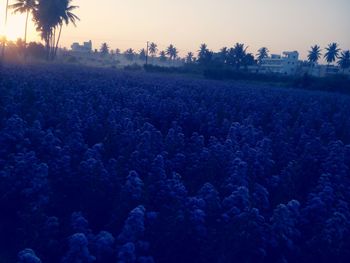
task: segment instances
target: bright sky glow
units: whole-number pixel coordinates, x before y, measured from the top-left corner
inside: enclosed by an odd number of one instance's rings
[[[72,3],[81,7],[75,12],[81,19],[76,28],[72,25],[63,30],[61,46],[70,47],[72,42],[83,42],[91,39],[95,48],[99,48],[102,42],[106,42],[113,48],[119,48],[124,50],[130,47],[138,50],[145,46],[147,40],[157,42],[161,50],[173,42],[183,55],[189,51],[196,51],[201,43],[207,43],[209,47],[215,51],[224,46],[232,46],[237,42],[242,42],[249,46],[249,51],[255,54],[257,49],[265,45],[274,53],[279,53],[285,50],[297,50],[304,56],[311,45],[318,44],[323,47],[332,42],[338,42],[343,49],[350,49],[350,0],[175,0],[76,0]],[[24,36],[24,15],[9,15],[6,37],[12,40]],[[6,1],[1,0],[0,20],[0,35],[4,34],[4,24],[3,20]],[[37,33],[31,21],[27,40],[38,40]]]

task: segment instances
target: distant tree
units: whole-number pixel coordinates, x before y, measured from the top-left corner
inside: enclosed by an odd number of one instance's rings
[[[18,40],[17,38],[16,45],[16,46],[19,51],[23,51],[25,49],[26,45],[26,44],[20,37]]]
[[[321,56],[321,50],[320,46],[316,45],[314,47],[313,45],[309,51],[308,57],[308,61],[309,61],[311,65],[317,63]]]
[[[115,55],[117,55],[117,56],[121,54],[121,50],[118,48],[116,49],[115,50]]]
[[[35,0],[16,0],[16,3],[13,4],[9,6],[9,8],[14,10],[14,13],[22,13],[20,14],[26,13],[25,30],[24,38],[24,42],[26,45],[27,38],[27,34],[28,22],[29,14],[34,10],[36,5]]]
[[[170,44],[166,51],[166,53],[169,57],[170,60],[174,60],[176,59],[178,55],[178,51],[175,46],[171,44],[171,46]]]
[[[200,45],[200,49],[198,51],[198,60],[199,62],[205,59],[205,57],[209,51],[209,50],[206,44],[204,43]]]
[[[165,62],[167,60],[166,53],[165,51],[161,51],[160,54],[160,60],[161,62]]]
[[[261,65],[261,64],[263,60],[264,59],[268,57],[269,52],[268,48],[264,47],[263,47],[259,49],[257,55],[257,60],[259,65]]]
[[[198,60],[199,64],[205,65],[209,63],[211,63],[210,62],[212,58],[212,53],[208,48],[206,44],[201,44],[200,48],[198,52]]]
[[[246,68],[249,66],[251,66],[256,65],[256,61],[254,55],[250,53],[249,53],[245,55],[242,61],[242,65]]]
[[[247,47],[244,46],[244,44],[238,43],[236,43],[234,47],[229,50],[228,60],[230,65],[231,65],[237,69],[235,70],[239,70],[242,65],[245,58],[246,54]]]
[[[41,43],[31,42],[30,42],[27,47],[27,55],[32,56],[34,58],[45,59],[45,47]]]
[[[143,61],[146,59],[146,51],[144,48],[140,50],[139,53],[139,59]]]
[[[350,68],[350,51],[348,50],[342,52],[338,62],[338,66],[339,65],[342,70],[343,68],[343,73],[346,69]]]
[[[220,57],[220,60],[225,64],[227,63],[228,55],[229,51],[227,47],[223,47],[223,49],[222,47],[219,53]]]
[[[326,53],[324,54],[324,58],[325,58],[328,64],[328,65],[334,62],[335,62],[339,55],[340,50],[337,43],[332,43],[327,46],[329,47],[326,47]]]
[[[185,60],[186,62],[186,63],[190,64],[193,63],[194,59],[194,54],[192,52],[188,52],[188,53]]]
[[[124,53],[124,54],[127,60],[132,61],[134,60],[135,56],[135,51],[131,48],[127,49]]]
[[[156,57],[154,56],[156,55],[158,50],[157,45],[156,43],[152,42],[151,44],[150,42],[149,51],[152,57]]]
[[[109,54],[109,47],[107,43],[103,43],[100,48],[100,52],[102,56],[105,56]]]

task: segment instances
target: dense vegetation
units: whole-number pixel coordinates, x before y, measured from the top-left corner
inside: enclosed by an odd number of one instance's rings
[[[347,262],[350,257],[350,176],[350,100],[349,96],[258,85],[234,84],[138,74],[70,67],[22,67],[3,68],[0,78],[0,262],[51,262],[252,262]]]

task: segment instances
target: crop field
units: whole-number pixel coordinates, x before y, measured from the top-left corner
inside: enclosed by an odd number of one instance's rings
[[[240,82],[223,82],[171,76],[69,66],[10,66],[3,68],[0,77],[0,262],[15,262],[18,257],[24,262],[39,263],[136,262],[141,263],[164,262],[228,262],[349,262],[350,254],[350,97],[346,95]]]

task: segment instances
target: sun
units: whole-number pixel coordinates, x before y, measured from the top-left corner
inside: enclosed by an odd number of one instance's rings
[[[0,36],[5,36],[8,41],[15,41],[20,38],[24,40],[25,30],[25,22],[26,18],[24,14],[13,14],[11,10],[8,11],[8,17],[6,25],[5,22],[5,18],[4,20],[5,15],[3,13],[5,12],[0,12]],[[37,39],[37,35],[35,31],[35,29],[32,22],[30,17],[28,22],[27,37],[27,41],[34,41]]]

